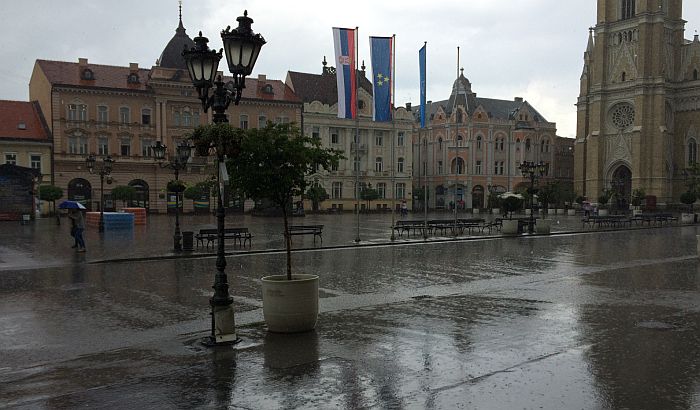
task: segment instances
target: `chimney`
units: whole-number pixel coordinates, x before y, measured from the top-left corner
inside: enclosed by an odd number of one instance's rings
[[[86,58],[79,58],[78,64],[79,62],[79,67],[86,67],[88,64],[88,59]]]
[[[130,63],[129,66],[130,72],[138,72],[139,69],[138,64],[139,63]]]
[[[412,103],[408,102],[407,104],[406,102],[406,110],[410,112],[411,111]]]
[[[264,74],[258,74],[258,81],[262,83],[266,82],[266,75]]]
[[[523,98],[521,97],[515,97],[514,100],[515,102],[519,102],[521,103],[523,102]]]

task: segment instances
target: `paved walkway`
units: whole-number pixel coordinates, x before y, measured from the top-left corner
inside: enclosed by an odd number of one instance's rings
[[[198,341],[209,332],[208,306],[216,259],[206,255],[181,259],[160,258],[171,245],[172,218],[157,216],[146,227],[124,236],[88,232],[88,253],[72,253],[66,224],[57,227],[49,220],[26,226],[0,224],[0,408],[108,408],[355,409],[360,408],[425,409],[585,409],[618,408],[651,409],[700,408],[700,271],[696,247],[697,225],[545,236],[486,237],[463,241],[408,241],[385,247],[388,223],[383,215],[364,218],[360,237],[376,246],[305,250],[293,254],[294,270],[321,276],[319,324],[314,332],[294,335],[267,334],[262,319],[259,277],[282,270],[285,256],[278,252],[230,254],[227,267],[239,334],[243,341],[235,347],[205,349]],[[325,215],[304,220],[326,224],[334,245],[353,244],[353,216]],[[241,218],[257,234],[261,250],[282,244],[278,221]],[[210,226],[213,218],[185,217],[182,226]],[[561,217],[553,230],[568,226],[575,231],[581,219]],[[148,259],[101,263],[84,263],[136,254]]]

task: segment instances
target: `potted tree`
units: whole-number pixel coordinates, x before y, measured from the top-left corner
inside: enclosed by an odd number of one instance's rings
[[[488,201],[488,206],[491,210],[492,214],[499,215],[502,201],[498,194],[495,192],[493,192],[489,194]]]
[[[693,205],[697,199],[697,195],[692,191],[688,190],[680,195],[680,201],[684,204],[688,205],[689,213],[684,213],[686,212],[681,213],[681,222],[684,224],[690,224],[694,223]]]
[[[57,224],[60,225],[60,219],[59,215],[56,211],[55,201],[63,197],[63,190],[59,187],[51,185],[44,185],[39,187],[39,196],[40,200],[45,201],[51,202],[52,206],[53,213],[56,217]]]
[[[305,194],[305,198],[311,201],[312,205],[312,209],[314,212],[318,212],[320,208],[320,203],[328,199],[329,197],[326,190],[321,185],[315,184],[309,188]]]
[[[511,192],[507,192],[499,195],[502,200],[502,204],[506,217],[502,222],[502,234],[518,234],[519,230],[518,227],[519,223],[518,219],[512,219],[512,213],[520,209],[523,203],[523,195]]]
[[[132,199],[136,191],[135,187],[129,186],[120,185],[112,189],[111,194],[113,200],[118,201],[122,201],[122,206],[124,209],[127,205],[126,202]]]
[[[300,273],[292,274],[291,239],[289,228],[290,211],[295,197],[301,196],[306,190],[308,183],[306,176],[321,168],[328,170],[342,158],[340,151],[321,147],[321,139],[305,136],[295,125],[269,123],[263,129],[248,129],[243,133],[240,144],[240,153],[233,158],[229,157],[227,164],[232,184],[240,188],[245,195],[255,200],[267,199],[280,208],[284,226],[284,239],[286,251],[286,273],[262,277],[263,309],[265,320],[270,331],[290,333],[312,330],[315,326],[318,313],[318,276]]]

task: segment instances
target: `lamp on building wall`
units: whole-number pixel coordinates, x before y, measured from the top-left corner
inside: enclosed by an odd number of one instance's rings
[[[176,147],[176,154],[172,160],[168,162],[164,162],[165,160],[167,148],[161,141],[157,141],[156,145],[152,146],[155,159],[158,161],[161,168],[168,168],[173,170],[175,174],[175,181],[179,182],[179,171],[186,168],[188,162],[191,155],[192,148],[186,140],[184,140]],[[175,202],[175,211],[176,221],[174,237],[174,251],[178,252],[182,251],[182,247],[181,243],[182,237],[179,224],[179,210],[180,206],[179,199],[181,192],[175,192],[176,201]]]
[[[243,16],[237,17],[238,27],[232,30],[228,27],[220,33],[225,47],[218,52],[208,49],[208,39],[200,33],[194,40],[196,46],[189,50],[185,49],[183,53],[193,85],[197,90],[205,113],[210,108],[214,111],[213,120],[215,124],[228,122],[226,111],[231,102],[238,105],[245,85],[245,77],[251,74],[261,49],[266,42],[260,34],[254,34],[251,28],[252,20],[245,11]],[[238,341],[235,331],[233,308],[232,307],[233,300],[229,293],[229,287],[225,270],[226,264],[224,246],[224,230],[225,216],[223,192],[218,194],[217,221],[217,258],[216,263],[217,271],[214,284],[214,295],[209,299],[212,310],[211,335],[203,342],[207,345],[230,344]],[[225,148],[236,141],[212,141],[210,152],[217,156],[218,164],[218,185],[221,189],[222,174],[225,170]],[[216,76],[218,65],[224,49],[229,69],[234,80],[224,84],[220,76]],[[210,88],[216,86],[210,96]]]
[[[533,161],[524,161],[518,166],[523,176],[530,179],[530,186],[529,190],[530,198],[530,217],[528,225],[528,233],[532,234],[534,231],[535,220],[534,213],[535,215],[534,206],[534,192],[535,194],[534,186],[536,181],[541,177],[547,174],[549,168],[549,164],[542,161],[536,163]]]
[[[86,167],[91,174],[96,173],[100,175],[100,216],[98,228],[99,232],[104,232],[104,183],[105,177],[110,177],[113,168],[114,160],[109,156],[103,157],[98,166],[96,157],[93,155],[89,155],[86,159]],[[108,184],[110,181],[108,178]]]

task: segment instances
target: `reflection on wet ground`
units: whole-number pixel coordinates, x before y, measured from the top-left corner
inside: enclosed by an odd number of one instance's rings
[[[321,316],[316,331],[292,336],[267,333],[261,321],[260,276],[279,272],[285,261],[282,253],[230,255],[227,266],[242,343],[236,348],[206,349],[198,343],[208,328],[208,305],[215,268],[215,258],[163,259],[117,263],[83,263],[52,249],[57,265],[23,264],[21,269],[7,268],[0,270],[0,392],[1,406],[72,408],[78,407],[161,408],[446,408],[512,409],[617,408],[651,409],[700,408],[700,264],[696,251],[696,226],[597,233],[403,244],[399,246],[312,250],[293,253],[294,270],[321,276]],[[171,244],[164,229],[154,246]],[[26,238],[23,253],[41,252],[29,249]],[[345,229],[329,227],[329,232]]]

